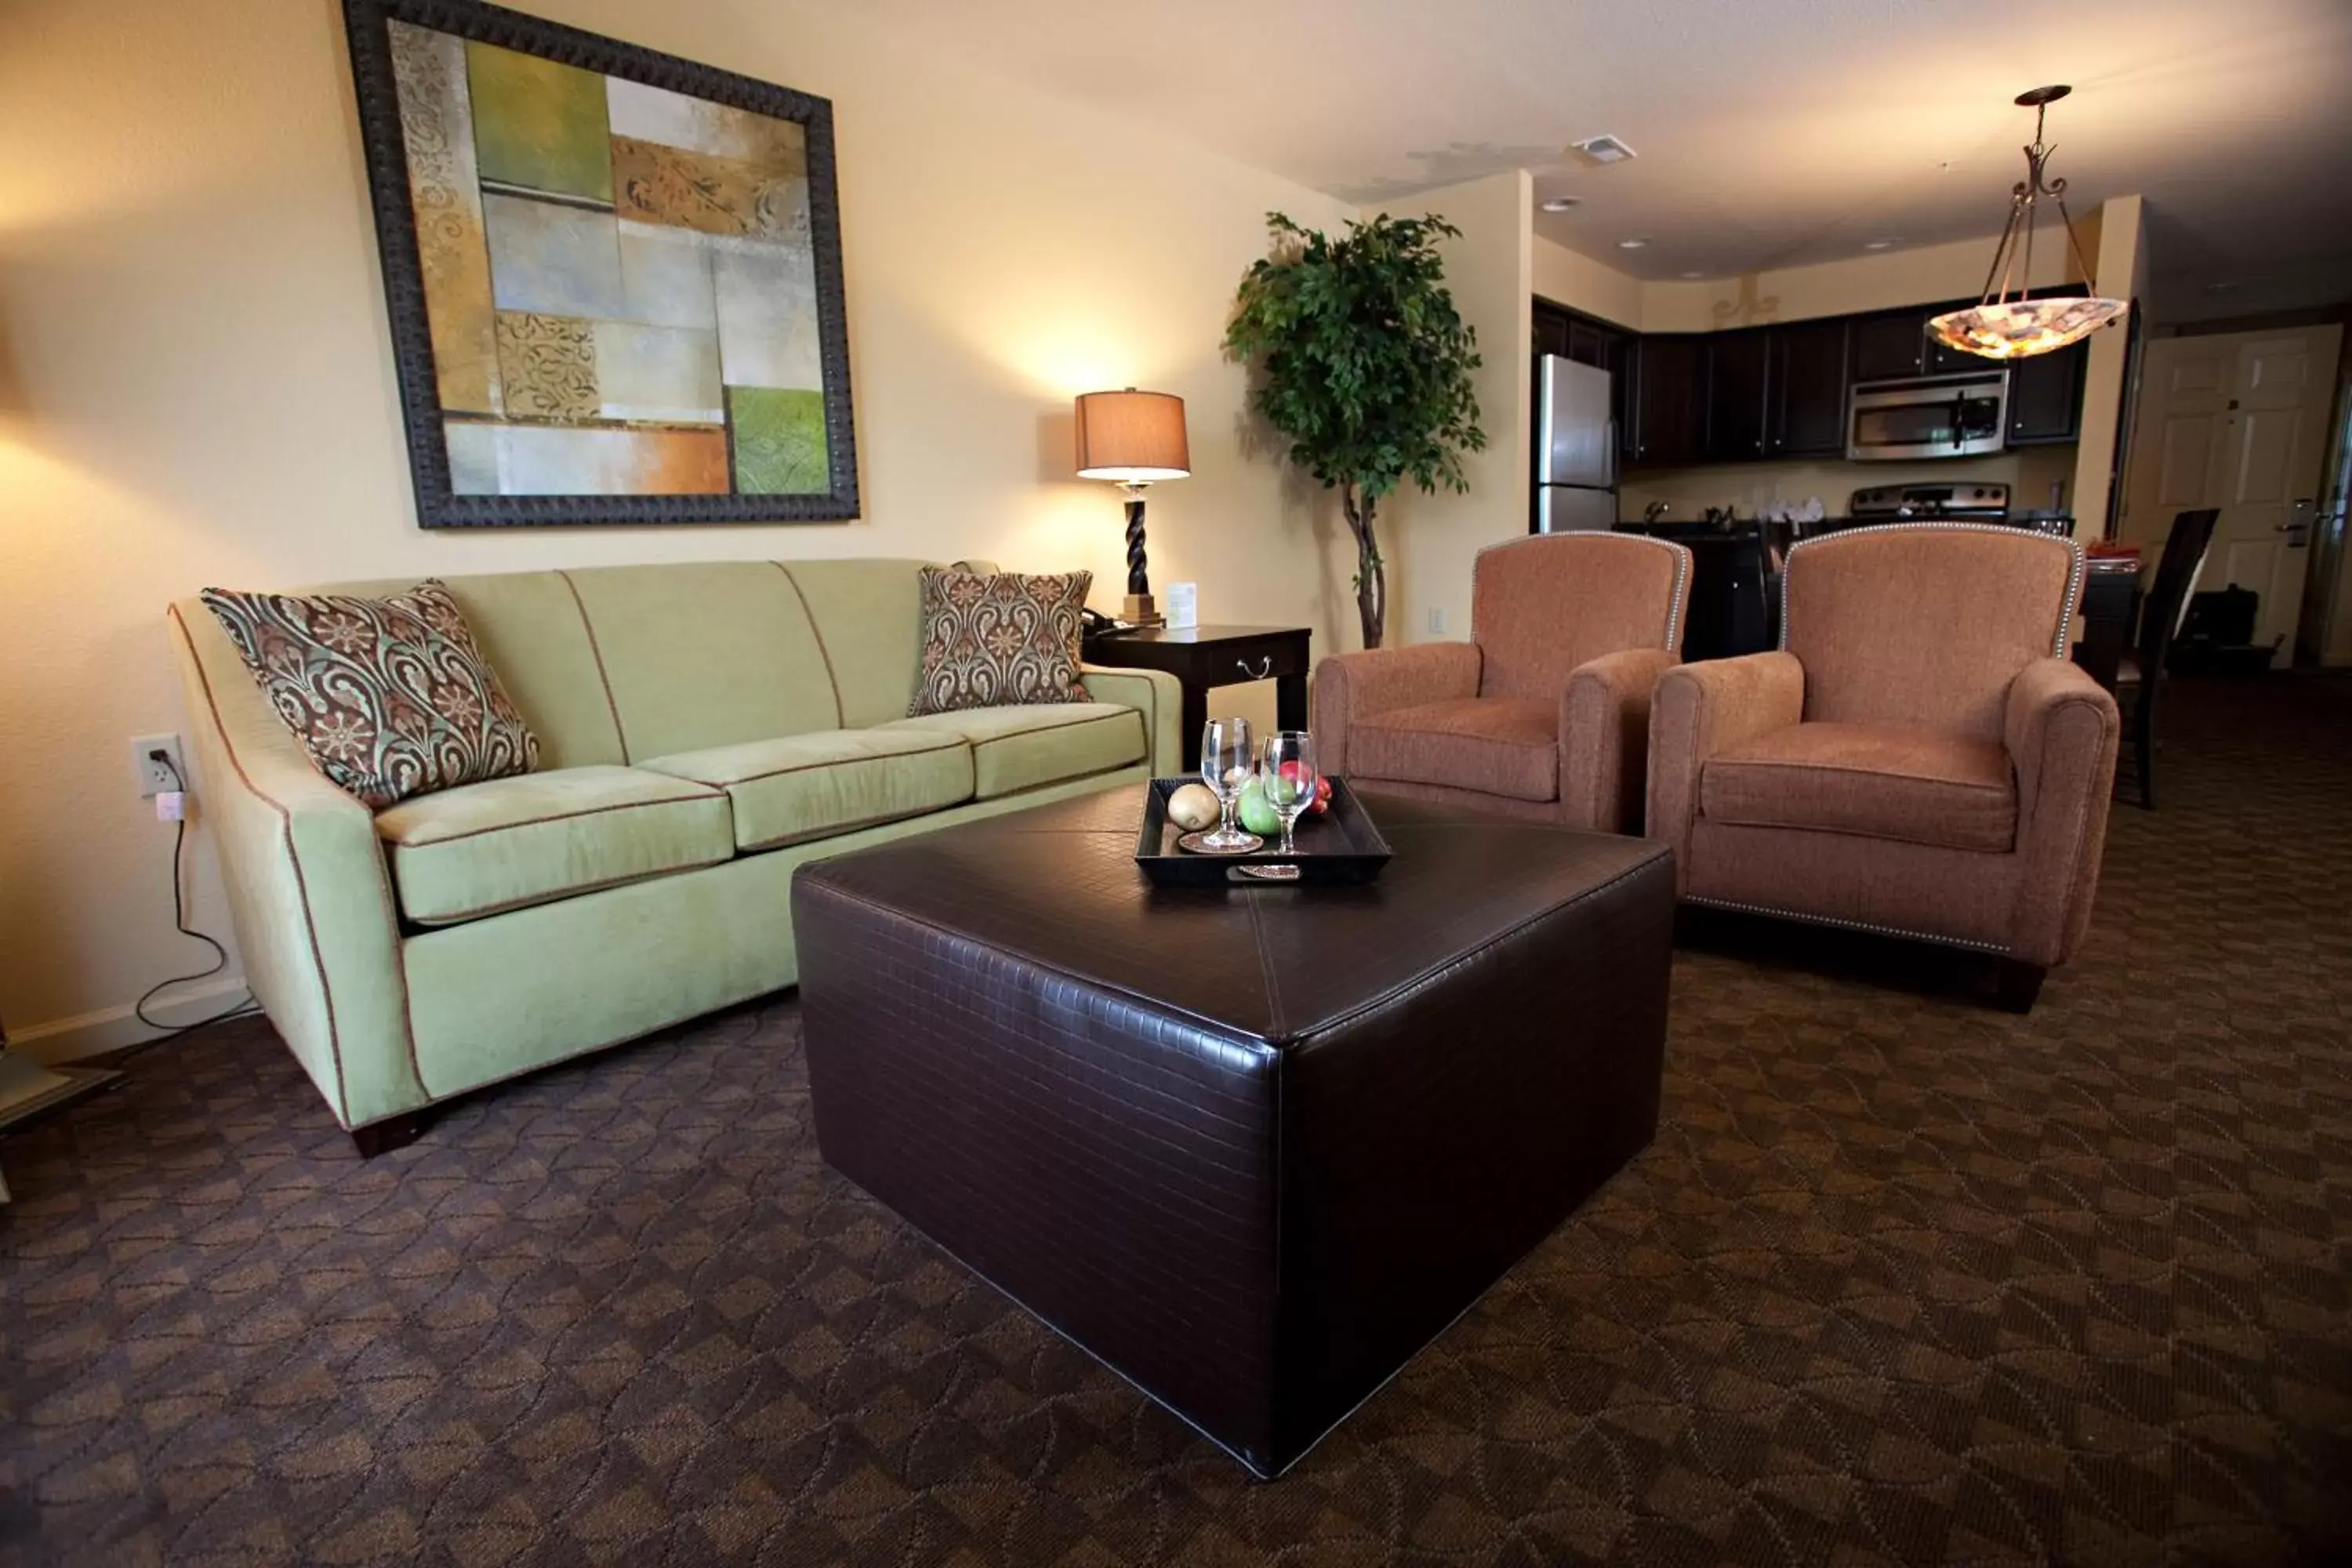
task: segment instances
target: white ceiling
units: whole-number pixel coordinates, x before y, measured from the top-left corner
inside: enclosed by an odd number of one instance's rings
[[[2071,82],[2075,95],[2053,109],[2050,139],[2078,216],[2118,193],[2146,195],[2160,320],[2352,298],[2352,0],[864,0],[865,14],[1038,86],[1146,121],[1311,187],[1359,201],[1383,200],[1517,165],[1534,170],[1538,195],[1581,198],[1575,213],[1537,216],[1539,233],[1643,278],[1713,277],[1859,254],[1872,238],[1921,245],[1997,232],[2032,126],[2013,95],[2040,82]],[[1606,131],[1635,147],[1636,162],[1591,169],[1567,157],[1565,143]]]

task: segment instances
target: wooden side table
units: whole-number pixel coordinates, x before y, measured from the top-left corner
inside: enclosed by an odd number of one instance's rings
[[[1198,770],[1202,729],[1207,720],[1207,695],[1211,688],[1265,679],[1276,681],[1277,722],[1282,729],[1306,730],[1311,630],[1305,627],[1205,626],[1189,628],[1148,627],[1103,635],[1085,641],[1081,655],[1087,662],[1108,668],[1157,669],[1177,678],[1182,690],[1181,730],[1186,770]]]

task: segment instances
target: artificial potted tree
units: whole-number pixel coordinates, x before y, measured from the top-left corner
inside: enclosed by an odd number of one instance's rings
[[[1375,531],[1378,504],[1408,478],[1426,492],[1468,489],[1460,458],[1486,445],[1470,376],[1482,364],[1474,330],[1463,321],[1445,286],[1438,242],[1461,231],[1436,216],[1351,222],[1337,239],[1272,213],[1273,254],[1253,265],[1243,281],[1224,348],[1256,369],[1251,406],[1288,442],[1288,459],[1338,491],[1359,558],[1355,586],[1365,648],[1381,647],[1385,618],[1385,568]]]

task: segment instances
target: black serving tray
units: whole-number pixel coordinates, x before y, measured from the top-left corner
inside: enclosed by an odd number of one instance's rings
[[[1135,856],[1138,866],[1154,882],[1166,886],[1269,886],[1360,885],[1373,880],[1393,854],[1391,847],[1344,778],[1331,778],[1332,796],[1326,814],[1301,816],[1295,832],[1296,854],[1286,857],[1279,853],[1279,835],[1267,836],[1265,849],[1239,855],[1200,854],[1178,848],[1177,841],[1183,832],[1167,820],[1167,802],[1176,788],[1201,782],[1196,776],[1152,779],[1148,790]],[[1263,880],[1242,870],[1244,867],[1297,865],[1299,874],[1295,879]]]

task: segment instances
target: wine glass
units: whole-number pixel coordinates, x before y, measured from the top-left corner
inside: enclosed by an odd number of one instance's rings
[[[1201,772],[1204,782],[1217,795],[1221,809],[1221,826],[1199,838],[1199,847],[1213,851],[1241,851],[1257,848],[1263,841],[1236,828],[1234,819],[1239,797],[1251,774],[1254,759],[1251,728],[1246,719],[1211,720],[1204,725],[1201,752]]]
[[[1294,837],[1297,821],[1315,803],[1318,791],[1318,778],[1309,733],[1299,731],[1279,731],[1265,739],[1262,756],[1261,788],[1267,802],[1279,817],[1282,825],[1280,853],[1286,856],[1296,854]]]

